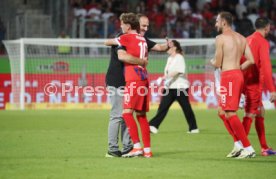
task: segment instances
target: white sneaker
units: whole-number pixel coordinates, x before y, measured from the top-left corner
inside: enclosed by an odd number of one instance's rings
[[[150,132],[154,134],[157,134],[158,133],[158,129],[156,127],[152,126],[150,126]]]
[[[235,158],[239,159],[250,158],[254,158],[256,155],[255,151],[251,152],[248,151],[243,149],[238,157]]]
[[[122,155],[122,157],[127,158],[135,157],[143,155],[143,149],[141,148],[133,148],[129,153]]]
[[[199,133],[199,129],[193,129],[193,130],[186,132],[191,134],[195,134]]]
[[[238,157],[241,153],[243,149],[241,148],[234,147],[232,151],[225,157],[229,158],[233,158]]]

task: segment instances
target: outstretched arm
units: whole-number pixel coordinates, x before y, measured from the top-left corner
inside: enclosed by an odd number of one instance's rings
[[[242,69],[240,70],[244,70],[247,69],[250,65],[254,64],[254,58],[250,49],[249,45],[246,43],[245,51],[244,53],[246,60],[245,62],[241,64],[240,68]]]
[[[108,46],[117,45],[118,45],[117,41],[114,39],[107,39],[104,43],[104,45]]]
[[[120,49],[119,51],[118,49],[118,56],[119,60],[120,60],[127,63],[140,65],[141,66],[145,66],[149,63],[148,62],[147,58],[141,59],[137,57],[135,57],[130,54],[129,54],[124,50]]]
[[[166,43],[160,44],[156,44],[149,50],[157,51],[161,52],[166,51],[169,49],[169,40],[170,39],[166,38]]]
[[[163,43],[165,44],[156,44],[151,50],[157,51],[162,52],[160,51],[165,51],[169,48],[168,47],[167,43]]]

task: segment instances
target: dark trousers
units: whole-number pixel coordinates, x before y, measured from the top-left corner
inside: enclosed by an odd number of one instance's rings
[[[175,100],[177,100],[181,107],[185,116],[187,122],[189,126],[189,131],[194,130],[192,129],[197,129],[197,126],[195,116],[190,104],[188,96],[188,89],[164,89],[162,93],[164,93],[163,94],[160,104],[158,108],[157,114],[155,116],[150,122],[150,126],[153,126],[157,128],[157,130],[164,119],[170,107]],[[165,93],[169,93],[166,95],[164,95]],[[166,90],[170,90],[167,92],[166,91]]]

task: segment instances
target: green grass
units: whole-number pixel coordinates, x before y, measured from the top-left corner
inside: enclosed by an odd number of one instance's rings
[[[44,110],[40,111],[0,111],[0,178],[95,178],[111,178],[115,179],[150,178],[208,178],[212,179],[217,178],[269,178],[275,178],[276,174],[275,166],[276,162],[276,157],[262,157],[258,155],[255,159],[249,159],[241,160],[224,158],[225,156],[232,148],[233,144],[220,119],[216,118],[216,110],[195,110],[195,112],[201,133],[192,135],[186,133],[187,129],[187,125],[181,110],[171,110],[161,127],[158,134],[152,136],[152,148],[154,155],[153,159],[137,158],[128,159],[118,158],[105,158],[104,156],[107,150],[107,131],[109,111],[105,110],[68,110],[58,111]],[[268,111],[266,115],[267,139],[270,145],[276,147],[276,133],[275,129],[276,123],[275,117],[276,111]],[[259,154],[260,148],[254,128],[252,128],[250,138],[253,145]],[[157,112],[153,109],[148,115],[150,119]]]
[[[62,61],[69,63],[69,73],[81,73],[84,66],[86,69],[86,73],[106,73],[108,66],[109,62],[109,58],[102,59],[97,57],[85,58],[65,58],[61,57],[57,58],[56,57],[52,59],[48,57],[44,58],[40,58],[32,59],[28,59],[26,62],[26,70],[25,68],[26,73],[53,74],[53,69],[45,70],[39,70],[41,66],[48,66],[46,67],[52,66],[55,62]],[[166,64],[167,56],[165,54],[159,58],[153,56],[149,56],[150,61],[147,67],[149,73],[163,73],[163,70]],[[185,57],[186,61],[187,69],[189,73],[205,73],[205,66],[206,60],[197,58],[193,58],[188,56],[189,57]],[[0,57],[0,73],[10,73],[10,67],[8,57]],[[276,72],[276,59],[272,60],[273,68],[273,72]]]
[[[39,70],[41,66],[48,66],[48,67],[52,65],[56,62],[61,61],[67,62],[69,65],[69,69],[70,73],[81,73],[83,69],[84,66],[85,68],[87,73],[106,73],[109,63],[109,58],[102,59],[100,58],[68,58],[70,59],[62,58],[52,58],[54,59],[46,58],[41,58],[37,59],[30,59],[26,61],[26,73],[39,73],[52,74],[53,70],[52,69],[46,70]],[[167,56],[165,55],[164,54],[163,58],[156,59],[152,58],[151,57],[150,62],[147,67],[147,68],[150,73],[163,73],[163,70],[166,64],[166,60]],[[189,72],[194,73],[202,73],[204,68],[205,60],[199,59],[189,59],[185,62],[187,62],[187,66],[189,67]],[[0,73],[10,73],[10,67],[9,62],[7,58],[2,57],[1,59],[0,57]]]

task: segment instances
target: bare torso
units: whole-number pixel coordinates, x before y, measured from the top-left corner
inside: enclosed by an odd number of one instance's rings
[[[240,69],[240,60],[243,54],[244,54],[246,43],[246,39],[241,35],[231,30],[229,30],[223,33],[224,34],[218,35],[221,37],[219,37],[222,42],[222,51],[223,55],[222,62],[222,71],[230,70],[235,69]]]

